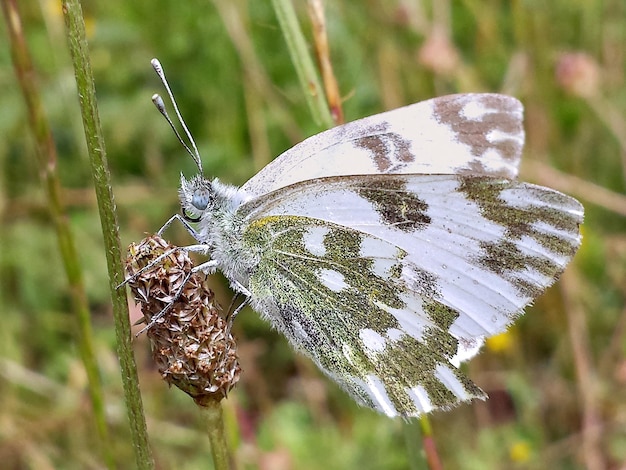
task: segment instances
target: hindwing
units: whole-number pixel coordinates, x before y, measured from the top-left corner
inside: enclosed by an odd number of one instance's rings
[[[253,307],[271,320],[290,340],[359,401],[390,415],[412,416],[484,394],[457,369],[458,364],[476,354],[484,338],[504,331],[526,306],[557,278],[580,244],[578,227],[582,220],[582,208],[576,200],[546,188],[485,176],[415,175],[364,175],[303,181],[245,204],[239,210],[247,225],[242,242],[259,260],[248,281]]]
[[[406,260],[407,253],[390,243],[365,233],[324,221],[299,216],[268,216],[255,221],[248,228],[244,242],[261,250],[260,260],[248,282],[253,307],[271,320],[272,324],[283,332],[295,347],[313,359],[320,368],[360,402],[389,415],[416,415],[441,407],[448,407],[460,401],[484,396],[483,392],[459,371],[456,359],[458,350],[477,346],[477,341],[460,343],[448,330],[460,313],[442,303],[436,294],[436,281]],[[417,292],[407,284],[417,282],[423,283]]]

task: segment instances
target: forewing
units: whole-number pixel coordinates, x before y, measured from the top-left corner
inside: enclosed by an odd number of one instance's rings
[[[502,177],[516,179],[524,140],[523,121],[523,107],[519,101],[509,96],[496,94],[460,94],[439,97],[348,123],[323,132],[309,138],[285,152],[265,167],[241,188],[250,196],[256,197],[306,179],[359,174],[466,174]]]
[[[247,221],[250,248],[261,246],[259,269],[251,276],[250,289],[260,311],[272,317],[294,344],[301,344],[326,372],[361,400],[387,413],[411,415],[481,394],[454,366],[476,354],[484,338],[504,331],[526,306],[557,278],[580,245],[579,227],[584,212],[578,201],[548,188],[482,176],[412,175],[373,175],[369,176],[325,178],[293,185],[251,202],[240,208]],[[391,369],[383,368],[393,354],[399,358]],[[367,347],[380,343],[382,349],[372,356]],[[347,301],[345,296],[349,292],[360,300]],[[355,353],[359,358],[355,364],[347,365]],[[315,340],[308,346],[302,337],[307,336]],[[369,265],[362,265],[360,259],[370,259]],[[348,271],[356,276],[346,282]],[[440,395],[445,388],[452,395]]]
[[[416,416],[440,407],[449,407],[461,401],[485,395],[453,363],[460,343],[448,330],[458,314],[434,298],[429,286],[421,286],[421,294],[410,291],[403,277],[405,270],[419,271],[406,260],[407,253],[390,243],[368,234],[327,222],[300,216],[267,216],[254,221],[247,229],[243,241],[260,252],[259,262],[249,280],[252,305],[284,333],[293,345],[313,359],[320,368],[360,402],[391,416]]]

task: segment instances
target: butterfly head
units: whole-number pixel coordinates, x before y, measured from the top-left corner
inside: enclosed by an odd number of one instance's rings
[[[182,212],[186,220],[193,222],[197,222],[201,220],[205,213],[212,211],[215,198],[215,192],[212,182],[208,180],[200,175],[195,176],[188,180],[181,174],[181,183],[179,191],[179,196]]]

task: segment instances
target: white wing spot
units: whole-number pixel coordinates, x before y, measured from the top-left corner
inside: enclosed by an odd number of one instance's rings
[[[386,339],[380,334],[372,329],[366,328],[359,331],[359,336],[365,347],[367,349],[373,352],[380,352],[384,350],[386,346]]]
[[[531,228],[538,233],[546,234],[555,236],[564,240],[568,240],[573,245],[578,243],[580,239],[580,235],[578,233],[574,233],[564,230],[558,228],[541,221],[531,224]]]
[[[362,257],[369,258],[374,257],[391,258],[395,259],[399,256],[398,250],[394,245],[387,243],[375,238],[367,237],[362,240],[359,253]]]
[[[388,330],[387,331],[387,336],[389,340],[393,342],[398,341],[407,335],[401,330],[396,328],[392,328]]]
[[[304,248],[310,253],[316,256],[323,257],[326,255],[326,249],[324,245],[324,237],[329,233],[329,228],[320,226],[316,226],[318,227],[313,227],[305,233],[304,232],[303,238]]]
[[[301,323],[296,320],[292,321],[293,330],[296,336],[305,341],[309,339],[309,336],[301,324]]]
[[[377,408],[388,416],[392,417],[398,414],[388,395],[382,382],[379,378],[373,375],[368,375],[366,378],[366,383],[369,389],[370,394],[376,403]]]
[[[435,375],[440,382],[449,390],[456,396],[461,400],[466,400],[470,398],[463,384],[459,380],[449,367],[442,364],[436,366]]]
[[[376,238],[366,237],[362,241],[361,246],[359,251],[359,255],[364,258],[373,260],[372,269],[372,273],[381,277],[387,277],[390,275],[391,269],[395,264],[400,255],[400,250],[391,244],[382,242]]]
[[[408,395],[412,398],[414,403],[420,412],[427,413],[433,410],[434,408],[426,390],[423,386],[418,385],[408,390]]]
[[[414,310],[406,308],[404,309],[396,309],[374,300],[374,304],[385,311],[391,314],[398,322],[403,333],[406,334],[419,341],[423,339],[424,328],[427,326],[424,320],[427,316],[419,306],[413,306]],[[401,296],[401,300],[408,300],[409,297]]]
[[[326,287],[334,292],[339,292],[345,289],[350,286],[344,281],[345,277],[339,272],[334,270],[326,269],[321,269],[319,274],[321,283]]]
[[[516,133],[504,132],[499,129],[492,129],[486,136],[487,140],[491,143],[496,143],[511,140],[515,141],[518,145],[523,146],[524,142],[524,135],[520,133]]]
[[[342,346],[342,352],[347,361],[353,366],[354,366],[353,355],[353,351],[351,347],[347,343],[343,343]]]
[[[375,258],[373,261],[371,270],[374,275],[385,278],[389,276],[393,267],[396,263],[396,261],[391,259],[379,258]]]
[[[478,337],[476,338],[458,338],[458,347],[457,352],[450,360],[451,364],[458,368],[460,364],[467,361],[476,355],[480,350],[484,342],[483,337]]]
[[[569,260],[569,257],[552,251],[548,248],[540,244],[533,238],[527,235],[525,235],[515,242],[515,244],[520,251],[525,255],[531,257],[543,257],[562,267],[566,266]],[[548,277],[547,284],[551,282],[552,277]],[[542,233],[539,229],[537,232]]]
[[[485,114],[487,114],[488,110],[481,101],[475,100],[469,100],[463,107],[461,113],[463,117],[469,120],[481,120]]]
[[[499,163],[502,163],[498,165],[498,160],[503,160],[501,152],[494,148],[489,148],[482,153],[480,157],[482,160],[486,160],[490,162],[491,167],[495,170],[506,170],[507,166],[506,162],[502,161]]]

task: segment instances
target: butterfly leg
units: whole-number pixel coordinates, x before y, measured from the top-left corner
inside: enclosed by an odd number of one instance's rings
[[[228,312],[226,316],[227,328],[225,333],[227,338],[229,337],[235,318],[238,314],[245,306],[249,304],[251,298],[248,296],[231,312],[231,308],[233,307],[235,300],[241,293],[236,293],[229,307]]]
[[[250,303],[251,298],[251,294],[249,290],[240,283],[235,280],[232,284],[233,289],[236,291],[236,294],[231,305],[234,304],[235,299],[239,294],[244,294],[245,298],[234,310],[233,312],[227,315],[228,327],[228,333],[229,333],[235,318],[240,311],[247,305]],[[230,306],[229,311],[230,313]]]
[[[207,275],[211,275],[215,273],[217,269],[217,262],[214,260],[209,260],[196,266],[190,271],[193,273],[200,272],[200,271]],[[203,254],[207,254],[208,249],[207,244],[202,246],[207,247],[207,250]],[[194,246],[199,246],[197,245],[191,245]]]
[[[232,313],[228,315],[228,320],[231,325],[232,323],[239,312],[246,306],[250,303],[250,297],[246,297],[235,309]]]
[[[230,316],[236,301],[240,294],[236,292],[231,301],[227,311],[226,318],[230,318],[228,317]]]
[[[195,240],[200,241],[200,236],[198,232],[179,214],[175,214],[161,227],[157,233],[158,236],[162,236],[162,233],[175,221],[179,221],[183,226],[186,230]]]

